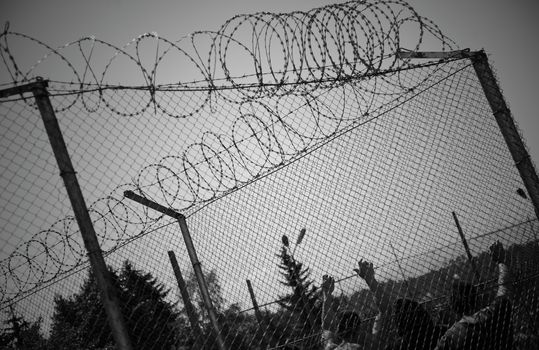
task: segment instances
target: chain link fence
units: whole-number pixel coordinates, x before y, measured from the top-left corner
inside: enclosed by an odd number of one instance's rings
[[[107,264],[134,349],[323,349],[322,279],[327,274],[336,280],[331,310],[335,315],[353,314],[359,317],[358,333],[369,334],[379,309],[367,285],[353,270],[361,258],[373,263],[378,284],[393,297],[417,300],[437,324],[449,326],[459,319],[450,306],[449,294],[456,278],[478,287],[481,307],[490,304],[498,287],[497,268],[488,255],[489,246],[499,240],[506,248],[513,277],[512,326],[515,348],[536,349],[539,325],[537,216],[469,58],[458,57],[420,62],[398,58],[397,51],[406,41],[415,52],[434,41],[442,51],[456,48],[431,22],[420,16],[403,1],[389,2],[352,2],[291,14],[260,14],[234,17],[216,32],[196,33],[175,43],[148,33],[122,49],[90,37],[56,49],[18,33],[4,32],[1,46],[6,78],[18,86],[40,75],[49,78],[49,93]],[[2,164],[1,187],[0,312],[3,323],[2,346],[30,349],[112,349],[114,343],[84,245],[33,96],[19,93],[1,99]],[[127,190],[183,215],[194,244],[217,323],[212,321],[177,220],[123,196]],[[25,66],[15,53],[19,41],[32,44],[47,53],[37,64]],[[388,324],[389,332],[380,348],[400,339],[395,326]],[[456,218],[473,258],[468,260]],[[338,316],[327,327],[337,333]],[[174,253],[178,264],[175,276],[170,254]],[[122,85],[110,84],[121,77]]]

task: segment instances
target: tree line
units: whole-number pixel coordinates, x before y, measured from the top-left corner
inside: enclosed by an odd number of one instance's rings
[[[263,349],[277,347],[284,349],[316,349],[320,347],[321,316],[321,296],[308,268],[295,258],[287,237],[283,236],[281,250],[276,254],[281,277],[280,281],[286,288],[287,294],[277,296],[278,307],[275,311],[263,310],[257,315],[241,311],[239,304],[227,304],[223,297],[218,277],[215,271],[205,271],[205,277],[221,330],[221,335],[229,349]],[[202,337],[197,339],[181,302],[172,302],[171,290],[167,288],[150,273],[136,268],[130,261],[125,261],[119,270],[110,269],[111,279],[118,292],[122,310],[134,349],[218,349],[193,272],[186,277],[187,288],[193,302]],[[53,312],[49,336],[42,335],[42,319],[32,322],[26,321],[13,307],[6,311],[8,317],[0,334],[0,349],[48,350],[57,349],[111,350],[116,349],[94,276],[90,271],[78,291],[68,296],[55,295]],[[517,340],[524,344],[520,348],[527,348],[526,344],[536,344],[539,336],[539,302],[538,297],[539,279],[525,277],[536,275],[539,264],[539,247],[535,241],[524,245],[513,245],[512,250],[520,268],[515,274],[521,275],[521,288],[517,289],[520,296],[514,299],[520,301],[515,307],[521,316],[515,322]],[[457,273],[465,273],[470,267],[465,259],[459,258],[448,263],[444,268],[404,281],[385,281],[386,286],[394,290],[406,290],[417,298],[428,297],[427,303],[432,313],[441,322],[451,322],[443,297],[447,277]],[[372,297],[366,288],[351,294],[338,296],[332,306],[335,310],[354,309],[367,319],[376,313]],[[485,254],[480,254],[476,259],[480,274],[488,279],[492,274]],[[301,234],[296,243],[296,247],[301,241]],[[370,327],[367,321],[362,327]],[[485,294],[491,289],[485,287]]]

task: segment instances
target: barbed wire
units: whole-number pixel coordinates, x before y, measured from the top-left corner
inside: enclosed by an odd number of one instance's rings
[[[110,251],[137,235],[151,230],[161,218],[126,203],[121,196],[124,190],[135,190],[140,194],[186,213],[199,205],[213,201],[279,167],[326,140],[353,123],[324,104],[318,97],[324,93],[345,93],[348,88],[359,89],[366,103],[360,117],[364,118],[407,95],[423,82],[408,83],[398,77],[401,72],[412,67],[410,61],[398,58],[404,28],[417,34],[411,50],[419,50],[427,34],[436,39],[440,50],[453,50],[456,45],[442,33],[434,23],[418,14],[404,1],[352,1],[307,11],[284,14],[261,13],[234,16],[215,32],[198,32],[174,42],[153,33],[143,34],[121,48],[93,37],[82,38],[58,48],[54,48],[35,38],[6,29],[0,36],[0,56],[13,85],[31,82],[51,60],[59,61],[64,66],[50,82],[51,98],[64,97],[53,101],[57,112],[67,111],[78,103],[89,112],[104,108],[117,115],[128,117],[139,116],[148,111],[175,118],[193,117],[207,109],[213,100],[221,99],[238,106],[239,116],[233,124],[231,136],[205,132],[200,142],[191,144],[182,154],[165,156],[158,163],[145,166],[131,184],[119,185],[114,191],[91,204],[89,208],[93,221],[107,228],[100,238],[113,246]],[[49,228],[37,233],[1,262],[0,301],[5,303],[72,270],[85,261],[85,251],[80,242],[74,217],[69,216],[59,220]],[[287,121],[295,111],[282,112],[279,108],[281,102],[291,96],[302,101],[297,108],[307,109],[318,128],[307,134]],[[159,68],[170,56],[190,64],[186,71],[197,73],[192,79],[167,83],[159,81]],[[47,53],[30,67],[22,67],[12,50],[12,42],[16,38],[45,49]],[[131,64],[132,76],[142,76],[142,85],[112,87],[109,77],[117,62],[122,60]],[[130,112],[121,111],[113,97],[119,89],[126,91],[145,91],[140,107]],[[190,110],[181,112],[165,103],[162,93],[172,93],[183,89],[191,93],[191,101],[197,101]],[[149,40],[156,45],[155,60],[149,65],[142,58],[141,49]],[[250,72],[237,74],[234,62],[239,52],[248,58]],[[389,97],[376,89],[381,83],[392,85],[395,91]],[[242,145],[247,140],[258,145],[257,151],[247,155]],[[99,105],[90,104],[86,96],[91,90],[99,95]],[[361,78],[380,80],[367,86],[360,86]],[[96,63],[99,50],[113,54]],[[425,80],[444,69],[436,64]],[[386,96],[380,104],[372,103],[376,95]],[[226,93],[230,88],[237,94],[233,98]],[[258,116],[250,112],[254,106],[260,112]],[[332,127],[327,130],[320,126],[329,123]],[[188,157],[193,150],[198,159]]]
[[[317,276],[312,280],[314,293],[320,272],[333,274],[341,290],[342,308],[355,310],[370,319],[373,310],[349,269],[358,253],[376,263],[376,273],[396,292],[424,303],[444,300],[450,276],[471,274],[444,213],[456,209],[472,222],[467,228],[468,241],[478,247],[495,236],[509,245],[527,243],[515,249],[522,283],[537,277],[530,254],[536,247],[536,219],[525,220],[526,204],[509,198],[521,181],[506,160],[499,130],[484,117],[490,114],[469,61],[458,57],[416,64],[397,55],[403,46],[420,52],[433,37],[436,51],[454,50],[454,43],[402,1],[357,1],[288,14],[261,13],[235,16],[214,32],[198,32],[174,42],[150,32],[121,47],[88,37],[57,48],[6,28],[0,36],[0,56],[10,83],[0,84],[2,88],[31,81],[39,75],[49,79],[48,94],[64,128],[69,150],[74,149],[81,180],[91,179],[82,190],[91,196],[89,212],[108,263],[134,260],[158,280],[174,286],[162,251],[183,248],[177,234],[177,223],[123,197],[127,189],[186,215],[204,264],[224,277],[222,303],[236,302],[220,315],[231,320],[223,330],[226,342],[267,342],[263,324],[249,312],[264,307],[264,319],[286,328],[270,340],[277,348],[289,345],[309,346],[321,337],[316,331],[305,332],[307,324],[294,304],[284,307],[277,271],[270,272],[279,235],[302,225],[313,231],[301,261]],[[21,240],[7,258],[0,261],[0,310],[16,305],[31,313],[52,316],[52,293],[71,294],[86,275],[88,264],[76,222],[70,212],[59,184],[46,184],[54,174],[25,152],[42,157],[46,152],[36,151],[36,118],[25,118],[37,109],[33,97],[21,95],[0,100],[11,133],[5,159],[14,166],[2,176],[5,232]],[[16,54],[21,41],[45,50],[45,55],[30,67]],[[491,285],[492,269],[480,254],[482,274],[476,285]],[[19,193],[34,190],[38,195],[58,197],[42,201],[51,208],[30,204],[33,193],[19,200]],[[243,278],[254,283],[261,305],[237,283]],[[519,302],[521,309],[535,302],[536,290],[527,285],[522,294],[534,300]],[[116,73],[134,80],[115,84]],[[95,322],[91,332],[106,328],[106,322]],[[179,296],[167,296],[173,305],[180,302]],[[35,212],[51,218],[27,218]],[[485,172],[504,183],[486,180]],[[129,322],[138,322],[135,316],[125,314]]]
[[[120,185],[108,195],[91,204],[89,208],[94,224],[103,225],[104,230],[99,237],[112,246],[111,250],[137,235],[151,230],[160,220],[162,216],[153,216],[146,210],[142,212],[122,197],[124,190],[134,190],[151,199],[166,203],[171,207],[192,214],[204,206],[261,178],[299,159],[332,140],[369,121],[373,120],[413,97],[416,93],[409,93],[394,100],[392,104],[384,105],[382,111],[373,110],[350,123],[342,123],[336,115],[337,127],[332,132],[318,135],[301,135],[301,130],[293,129],[285,123],[289,115],[285,115],[269,124],[257,119],[263,125],[247,137],[228,138],[222,135],[206,134],[219,140],[220,148],[210,147],[210,143],[203,139],[201,143],[193,144],[182,155],[165,157],[158,163],[148,165],[139,172],[133,183]],[[74,217],[69,216],[58,221],[49,228],[38,233],[3,261],[7,275],[13,275],[15,283],[21,293],[53,279],[65,272],[69,271],[84,261],[85,251],[80,242],[78,228]],[[262,165],[258,167],[255,172],[246,164],[249,160],[242,151],[242,144],[252,139],[256,141],[266,157]],[[277,127],[288,127],[290,132],[300,136],[302,144],[296,146],[292,152],[285,152],[279,143],[276,132],[272,134]],[[313,116],[324,116],[315,99],[304,103],[310,108]],[[194,147],[199,147],[202,151],[202,157],[190,159],[187,152]],[[280,162],[271,161],[271,153],[279,154]],[[264,137],[274,139],[273,147],[265,143]],[[178,160],[179,164],[167,164],[171,159]],[[150,172],[156,174],[155,178],[147,177]],[[212,172],[201,173],[201,168]],[[20,269],[24,266],[25,271],[22,275]],[[171,189],[171,180],[176,187]],[[191,201],[186,200],[186,196],[191,196]],[[57,241],[53,245],[45,242]],[[243,171],[249,171],[246,177]]]
[[[452,50],[457,46],[440,31],[434,23],[418,14],[404,1],[351,1],[346,3],[322,7],[306,12],[295,12],[283,14],[263,13],[236,16],[227,21],[215,32],[196,32],[177,41],[168,40],[155,33],[145,33],[121,48],[93,37],[82,38],[58,48],[54,48],[37,39],[6,29],[0,37],[0,51],[3,63],[14,85],[32,80],[47,62],[56,59],[63,64],[64,81],[76,85],[74,92],[90,84],[102,91],[109,83],[108,78],[117,61],[129,62],[133,70],[131,76],[141,76],[141,85],[148,89],[147,99],[139,110],[128,114],[118,110],[108,94],[100,93],[101,102],[114,113],[128,116],[139,115],[151,106],[165,115],[182,118],[194,115],[208,104],[212,95],[217,93],[214,88],[225,85],[240,89],[248,78],[253,78],[256,84],[254,89],[241,91],[242,96],[230,102],[241,103],[264,97],[276,97],[290,94],[301,95],[309,94],[320,87],[329,88],[347,78],[364,76],[383,70],[403,68],[411,62],[406,59],[399,59],[396,54],[400,49],[402,31],[407,30],[417,35],[410,44],[409,49],[418,50],[428,34],[438,40],[441,50]],[[179,114],[162,103],[156,94],[156,87],[163,84],[157,80],[160,65],[164,65],[170,57],[179,58],[178,63],[191,64],[181,69],[190,72],[197,72],[196,79],[171,82],[177,87],[202,85],[205,90],[192,110]],[[47,53],[32,66],[25,68],[15,60],[10,44],[13,39],[22,39],[45,49]],[[148,64],[142,59],[141,48],[152,40],[156,47],[154,62]],[[249,71],[235,76],[238,53],[245,55]],[[58,110],[68,109],[76,99],[81,99],[86,108],[91,109],[85,102],[84,95],[76,95],[70,104]],[[96,62],[99,50],[106,52],[111,51],[111,58],[102,57],[101,62]],[[58,80],[57,75],[49,78]]]

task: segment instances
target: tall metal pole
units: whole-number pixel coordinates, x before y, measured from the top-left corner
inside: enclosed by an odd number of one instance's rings
[[[180,214],[177,218],[182,234],[195,274],[204,303],[207,309],[209,318],[214,330],[218,346],[222,350],[226,350],[224,342],[222,338],[215,311],[202,270],[200,261],[198,259],[194,245],[184,216]]]
[[[498,84],[489,64],[488,59],[484,51],[478,51],[471,54],[471,59],[474,68],[499,127],[522,179],[533,204],[535,211],[536,217],[539,218],[539,178],[514,122],[511,113],[506,104]]]
[[[255,316],[258,322],[262,327],[263,323],[263,319],[254,292],[250,279],[246,279],[246,281],[248,289],[252,302],[255,314]]]
[[[460,225],[459,221],[455,212],[452,212],[453,217],[459,233],[462,242],[469,261],[472,267],[475,276],[478,283],[480,280],[480,276],[476,265],[470,250],[466,239],[463,231]]]
[[[194,334],[196,338],[195,344],[202,340],[202,333],[198,323],[198,318],[194,307],[191,301],[189,293],[188,293],[186,284],[181,273],[176,257],[173,251],[168,251],[169,258],[173,269],[186,311]]]
[[[251,299],[256,318],[259,325],[254,338],[259,339],[260,345],[267,344],[261,348],[265,348],[269,346],[269,344],[276,344],[275,332],[267,333],[272,328],[272,324],[271,320],[265,322],[262,316],[254,291],[251,281],[248,279],[246,279],[248,289]]]
[[[470,58],[479,81],[498,125],[521,177],[534,207],[536,216],[539,220],[539,178],[512,117],[511,113],[506,104],[502,93],[490,66],[488,60],[487,56],[483,50],[472,52],[468,50],[449,52],[398,52],[397,56],[402,59],[433,59],[437,58],[442,59],[449,59]]]
[[[73,209],[89,259],[92,269],[95,275],[98,287],[101,293],[101,297],[117,347],[122,350],[132,350],[131,344],[121,311],[119,300],[112,282],[90,217],[72,164],[57,120],[46,89],[47,81],[40,80],[27,86],[34,96],[39,110],[52,148]]]
[[[211,300],[206,282],[202,270],[200,261],[198,259],[184,215],[169,208],[163,206],[148,199],[138,195],[131,191],[125,191],[124,196],[141,204],[149,207],[166,215],[174,218],[178,221],[180,228],[197,280],[204,304],[205,304],[216,338],[217,344],[220,350],[226,350],[226,347],[221,335],[220,329],[213,304]]]

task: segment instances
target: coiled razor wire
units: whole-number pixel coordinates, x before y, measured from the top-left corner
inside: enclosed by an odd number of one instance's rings
[[[301,12],[283,14],[261,13],[235,16],[214,32],[197,32],[178,41],[171,41],[154,33],[141,35],[122,48],[94,38],[83,38],[56,49],[38,40],[6,28],[0,37],[0,55],[10,83],[16,85],[35,80],[36,75],[50,78],[51,98],[57,112],[67,111],[80,103],[89,114],[104,108],[122,117],[135,117],[149,111],[164,117],[193,118],[220,99],[237,105],[238,115],[229,134],[209,131],[179,154],[170,154],[140,170],[132,183],[118,185],[114,191],[89,205],[91,217],[100,225],[100,238],[108,243],[104,249],[110,252],[163,224],[161,217],[135,206],[122,197],[123,190],[132,190],[189,215],[203,206],[284,166],[349,129],[398,105],[422,88],[455,71],[441,64],[425,65],[428,72],[419,82],[401,78],[401,74],[414,66],[407,60],[397,59],[404,33],[415,42],[406,48],[420,51],[426,36],[436,39],[438,50],[453,50],[456,46],[434,23],[416,13],[405,1],[352,1]],[[39,232],[0,262],[0,299],[3,306],[82,265],[86,260],[74,217],[68,216]],[[47,51],[45,55],[30,67],[24,67],[19,61],[13,42],[19,39]],[[122,63],[138,80],[129,85],[113,85],[115,71]],[[172,65],[189,77],[162,83],[161,67]],[[289,121],[298,111],[311,117],[313,128],[303,129]],[[171,94],[178,96],[189,95],[189,110],[179,110],[167,101]],[[117,102],[118,93],[135,96],[141,101],[129,110]],[[238,55],[248,58],[251,65],[239,72],[235,64]],[[149,64],[145,54],[147,45],[154,45],[154,59]],[[337,109],[328,103],[327,95],[341,98]],[[349,117],[344,108],[356,108],[358,117]],[[55,76],[46,77],[51,64],[55,67]],[[1,103],[13,102],[13,96]],[[292,103],[295,108],[282,108]],[[464,61],[456,71],[466,66]]]
[[[68,109],[79,97],[90,112],[98,106],[88,106],[82,93],[92,88],[99,91],[101,103],[119,115],[132,116],[141,114],[149,108],[154,108],[165,115],[181,118],[194,115],[213,98],[227,98],[226,88],[243,88],[248,82],[252,89],[241,89],[242,98],[229,99],[230,102],[241,103],[265,97],[277,97],[289,95],[307,95],[321,87],[329,88],[348,79],[371,75],[384,70],[396,70],[408,66],[409,61],[398,59],[396,54],[400,48],[402,31],[416,40],[407,47],[417,51],[428,34],[437,39],[441,50],[452,50],[456,46],[429,20],[418,15],[405,1],[352,1],[346,3],[328,6],[309,11],[284,14],[262,13],[236,16],[229,20],[216,32],[196,32],[178,41],[172,41],[152,33],[141,35],[122,48],[91,37],[83,38],[56,49],[36,39],[6,29],[1,38],[2,61],[13,83],[18,84],[34,79],[43,65],[53,60],[63,65],[64,82],[69,82],[68,91],[74,94],[70,104],[55,107],[59,110]],[[140,77],[140,88],[147,90],[146,100],[135,110],[129,112],[118,110],[116,101],[110,99],[110,84],[119,62],[127,64],[132,76]],[[171,110],[161,101],[159,92],[165,89],[194,91],[197,86],[201,89],[198,103],[188,111]],[[47,53],[27,70],[19,65],[13,54],[9,43],[16,38],[28,40],[44,48]],[[191,82],[184,77],[169,84],[160,83],[160,66],[175,63],[178,70],[195,73]],[[144,47],[149,44],[155,45],[155,60],[148,65],[142,52]],[[235,75],[235,62],[243,55],[251,64],[246,71],[243,63],[241,75]],[[99,64],[95,62],[100,50],[112,56]],[[49,78],[58,80],[57,76]]]

